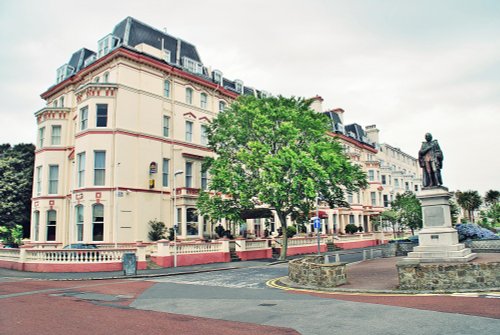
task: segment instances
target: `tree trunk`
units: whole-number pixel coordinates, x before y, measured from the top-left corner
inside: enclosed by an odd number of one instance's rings
[[[277,214],[280,221],[282,230],[283,232],[282,237],[283,235],[283,242],[281,248],[281,254],[280,252],[279,260],[286,260],[287,250],[288,245],[287,228],[286,216],[283,212],[277,211]]]

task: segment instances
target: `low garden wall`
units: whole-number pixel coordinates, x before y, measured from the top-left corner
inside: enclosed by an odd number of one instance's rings
[[[419,264],[418,262],[402,261],[397,264],[400,289],[405,290],[424,290],[435,291],[465,289],[496,289],[500,288],[500,262],[478,263],[471,262],[467,263],[439,264]]]
[[[306,256],[306,257],[289,261],[288,276],[291,281],[301,285],[319,287],[335,287],[347,283],[346,263],[324,263],[325,259],[324,256]]]

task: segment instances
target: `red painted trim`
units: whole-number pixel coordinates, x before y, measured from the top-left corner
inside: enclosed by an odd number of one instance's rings
[[[45,147],[41,149],[35,151],[35,155],[37,155],[43,152],[50,152],[67,151],[74,150],[74,147],[70,146],[71,147],[57,148],[45,148]]]
[[[65,199],[68,197],[66,196],[39,196],[41,197],[37,197],[31,198],[32,201],[41,200],[56,200]]]
[[[198,119],[201,120],[199,121],[205,120],[210,123],[212,121],[210,119],[204,116]]]
[[[337,137],[350,143],[355,145],[360,148],[365,149],[373,153],[377,153],[378,151],[370,146],[368,146],[368,145],[351,138],[342,134],[338,133],[336,133],[328,132],[329,135],[335,137]]]
[[[374,246],[378,245],[377,240],[365,240],[361,241],[344,241],[342,242],[334,241],[334,245],[342,249],[353,249]]]
[[[161,142],[174,145],[186,147],[192,149],[196,149],[209,152],[213,152],[210,149],[204,146],[194,144],[168,139],[166,139],[150,135],[146,135],[137,133],[130,131],[119,130],[113,131],[112,130],[108,131],[94,131],[87,131],[77,134],[74,138],[80,138],[89,135],[108,135],[113,134],[122,135],[147,139]]]
[[[194,113],[190,112],[186,112],[188,113],[184,113],[183,116],[187,117],[185,116],[190,116],[194,118],[194,119],[198,119],[197,118]]]
[[[271,247],[266,249],[259,250],[241,251],[237,251],[236,253],[240,259],[244,261],[258,259],[265,259],[272,258],[272,251]]]
[[[226,252],[216,252],[212,253],[192,254],[177,255],[177,266],[187,266],[194,265],[215,263],[226,262],[230,262],[230,253]],[[151,256],[151,260],[158,265],[162,267],[174,267],[174,256],[165,256],[161,257],[157,256]]]
[[[317,245],[312,245],[308,246],[288,246],[287,249],[287,256],[317,253]],[[320,252],[326,252],[327,248],[326,244],[320,244]],[[278,253],[282,252],[281,251],[281,248],[275,248]]]
[[[136,188],[126,187],[120,187],[116,188],[87,188],[75,189],[72,193],[93,192],[99,191],[104,192],[111,192],[117,190],[121,191],[125,191],[129,190],[133,192],[142,193],[158,193],[169,194],[172,192],[168,191],[155,190],[147,189]]]
[[[46,100],[51,96],[56,94],[66,86],[70,84],[77,84],[82,81],[85,75],[104,65],[104,63],[112,61],[115,58],[124,57],[137,62],[155,67],[166,72],[205,86],[206,88],[214,89],[231,98],[236,99],[239,95],[225,89],[219,85],[203,79],[177,68],[157,60],[149,56],[127,49],[123,47],[119,47],[111,52],[107,55],[99,59],[76,74],[57,84],[40,95],[42,99]]]
[[[183,153],[182,156],[188,158],[199,160],[203,160],[207,157],[192,154],[188,153]]]

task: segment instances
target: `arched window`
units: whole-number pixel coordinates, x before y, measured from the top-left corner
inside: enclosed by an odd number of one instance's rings
[[[75,231],[76,235],[76,241],[81,243],[84,239],[84,207],[81,205],[77,205],[75,208],[75,217],[76,223],[75,221],[76,227]]]
[[[187,208],[186,213],[186,231],[187,235],[198,235],[198,216],[196,208]]]
[[[46,232],[47,232],[46,236],[46,240],[49,241],[55,241],[56,239],[56,224],[57,214],[55,210],[50,210],[48,211],[47,212],[47,219]]]
[[[103,241],[104,233],[104,206],[101,204],[94,204],[92,207],[92,240],[95,241]]]
[[[34,241],[38,241],[39,239],[39,226],[40,212],[38,211],[34,211],[33,216],[33,239]]]
[[[192,104],[193,94],[193,90],[190,88],[186,88],[186,97],[185,102],[188,104]]]
[[[104,83],[108,83],[109,81],[109,72],[105,72],[103,76],[103,81]]]

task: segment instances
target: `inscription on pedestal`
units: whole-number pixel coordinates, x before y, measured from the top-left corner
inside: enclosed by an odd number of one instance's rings
[[[445,222],[444,221],[444,212],[442,207],[429,207],[425,208],[424,206],[423,210],[424,214],[424,224],[426,227],[430,227],[443,226]]]

